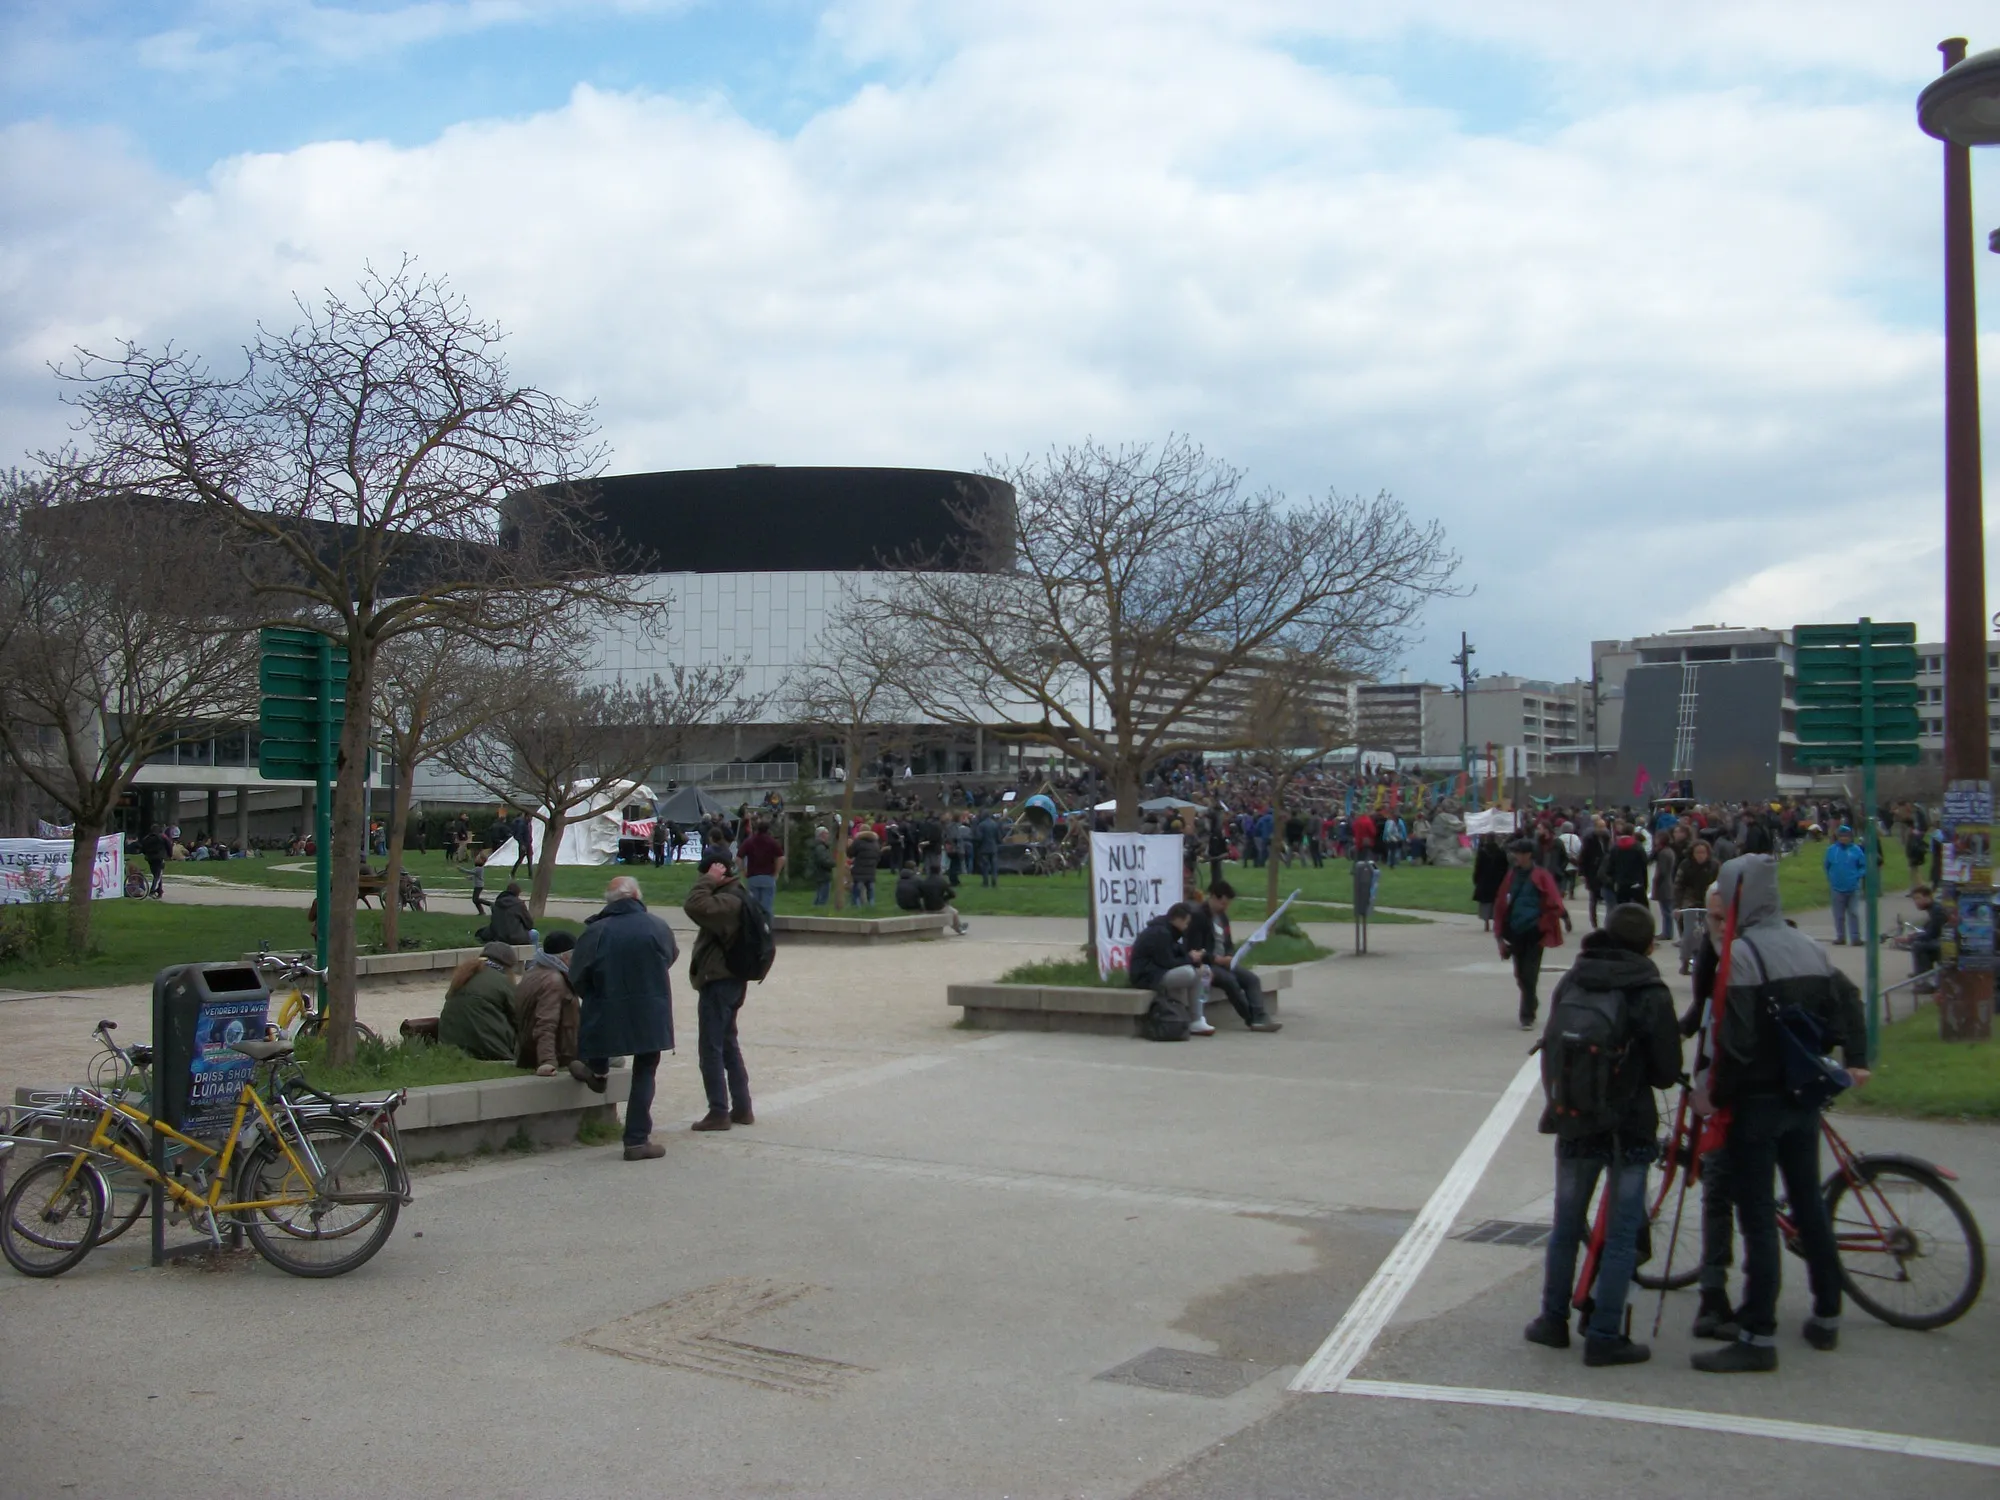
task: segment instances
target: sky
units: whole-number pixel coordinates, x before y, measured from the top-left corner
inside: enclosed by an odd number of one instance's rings
[[[24,462],[70,435],[52,362],[126,338],[185,346],[226,365],[260,324],[289,328],[303,299],[413,254],[506,328],[516,378],[594,405],[612,472],[756,462],[973,468],[1088,438],[1117,443],[1188,433],[1258,485],[1296,497],[1384,492],[1447,527],[1466,592],[1429,608],[1405,670],[1441,681],[1464,629],[1487,673],[1587,676],[1589,640],[1711,622],[1779,626],[1868,614],[1942,633],[1941,148],[1915,128],[1914,96],[1940,67],[1935,47],[1983,9],[1925,1],[1582,6],[1545,0],[1009,0],[1009,4],[772,0],[7,0],[0,21],[0,464]],[[1973,153],[1984,366],[2000,371],[2000,259],[1982,248],[2000,218],[2000,149]],[[1987,487],[2000,485],[1999,436],[1987,444]]]

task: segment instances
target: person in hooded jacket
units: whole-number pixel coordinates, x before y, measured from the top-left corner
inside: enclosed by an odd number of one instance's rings
[[[1472,870],[1473,896],[1485,931],[1492,931],[1493,906],[1502,885],[1507,881],[1508,857],[1497,836],[1489,833],[1481,836],[1475,852]]]
[[[670,969],[678,954],[677,942],[666,922],[646,909],[636,879],[620,875],[608,882],[605,907],[588,918],[569,962],[570,980],[581,1001],[578,1046],[582,1059],[570,1064],[570,1073],[595,1091],[604,1091],[611,1056],[630,1055],[632,1079],[624,1116],[624,1160],[652,1160],[664,1155],[664,1146],[652,1140],[651,1110],[660,1055],[674,1045]]]
[[[851,901],[854,906],[873,906],[875,902],[875,885],[883,847],[872,829],[865,825],[851,840],[848,848]]]
[[[480,1060],[507,1062],[515,1057],[514,1001],[515,997],[514,972],[518,959],[512,946],[490,941],[477,954],[462,961],[453,972],[438,1020],[439,1044],[453,1046]]]
[[[1520,1026],[1524,1029],[1532,1028],[1539,1010],[1538,984],[1544,949],[1562,946],[1564,930],[1573,926],[1554,876],[1535,863],[1535,843],[1525,837],[1515,839],[1508,847],[1514,863],[1495,900],[1493,926],[1501,957],[1512,961],[1518,990]]]
[[[1541,1313],[1524,1331],[1528,1341],[1559,1349],[1570,1346],[1568,1319],[1576,1259],[1599,1176],[1607,1174],[1606,1191],[1612,1210],[1592,1292],[1593,1309],[1585,1331],[1584,1362],[1591,1367],[1640,1363],[1650,1359],[1650,1349],[1624,1335],[1623,1314],[1647,1210],[1648,1165],[1657,1157],[1659,1120],[1653,1089],[1669,1087],[1681,1076],[1681,1040],[1670,993],[1650,955],[1654,944],[1653,920],[1644,905],[1624,905],[1609,913],[1604,927],[1583,937],[1577,960],[1556,986],[1541,1050],[1546,1105],[1538,1129],[1556,1137],[1556,1196],[1553,1226],[1546,1250]],[[1556,1109],[1557,1028],[1565,1023],[1565,1005],[1580,993],[1591,998],[1615,997],[1625,1047],[1612,1075],[1611,1092],[1620,1110],[1611,1129],[1568,1132]]]
[[[492,942],[514,945],[526,944],[532,941],[533,923],[528,906],[523,898],[520,885],[511,881],[492,904],[489,922],[478,935]]]
[[[1649,864],[1647,850],[1634,833],[1632,823],[1622,820],[1617,824],[1616,835],[1604,861],[1603,878],[1607,896],[1612,906],[1633,903],[1646,906]]]
[[[515,1066],[534,1069],[541,1076],[553,1076],[576,1060],[580,1011],[579,1000],[568,978],[569,957],[576,939],[566,931],[554,931],[546,938],[541,952],[530,959],[514,992],[516,1035]]]
[[[1820,1184],[1820,1109],[1797,1102],[1788,1089],[1785,1043],[1777,1016],[1795,1007],[1817,1022],[1829,1050],[1838,1047],[1854,1084],[1867,1082],[1867,1032],[1859,991],[1816,941],[1785,923],[1780,904],[1776,862],[1770,855],[1746,854],[1722,866],[1714,889],[1720,909],[1737,911],[1727,991],[1715,999],[1721,1008],[1720,1049],[1708,1078],[1708,1100],[1732,1111],[1724,1155],[1744,1248],[1744,1296],[1734,1324],[1735,1341],[1690,1357],[1695,1369],[1712,1373],[1768,1372],[1777,1368],[1776,1320],[1782,1261],[1773,1190],[1774,1174],[1782,1177],[1812,1287],[1813,1312],[1802,1330],[1807,1343],[1824,1352],[1837,1348],[1842,1299],[1839,1256]]]

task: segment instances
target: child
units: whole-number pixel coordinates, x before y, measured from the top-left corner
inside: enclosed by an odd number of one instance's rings
[[[474,856],[471,875],[472,900],[477,913],[484,914],[488,908],[484,900],[485,878],[485,866],[488,856],[487,851],[481,851]]]

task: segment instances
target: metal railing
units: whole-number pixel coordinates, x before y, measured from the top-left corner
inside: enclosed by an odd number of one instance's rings
[[[780,762],[681,763],[654,767],[648,779],[656,792],[663,792],[668,780],[681,784],[744,786],[788,785],[799,778],[798,762]]]

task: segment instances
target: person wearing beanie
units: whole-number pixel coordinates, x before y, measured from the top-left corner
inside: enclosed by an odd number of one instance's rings
[[[1576,962],[1557,984],[1540,1046],[1545,1106],[1538,1129],[1556,1137],[1555,1219],[1546,1251],[1541,1313],[1524,1330],[1528,1342],[1563,1350],[1570,1345],[1568,1318],[1577,1256],[1599,1176],[1605,1176],[1611,1215],[1591,1294],[1593,1308],[1585,1332],[1584,1362],[1592,1367],[1643,1363],[1651,1350],[1624,1335],[1624,1310],[1646,1212],[1647,1169],[1657,1154],[1658,1115],[1653,1089],[1669,1087],[1681,1077],[1682,1043],[1671,995],[1650,955],[1656,938],[1652,914],[1644,904],[1626,903],[1611,910],[1603,928],[1584,936]],[[1607,1051],[1616,1060],[1608,1073],[1600,1064]]]
[[[549,934],[540,951],[529,962],[515,990],[516,1067],[533,1068],[541,1077],[553,1076],[576,1060],[580,1006],[568,974],[569,955],[575,947],[572,934],[559,930]]]
[[[1512,865],[1496,896],[1493,924],[1501,958],[1513,961],[1519,1001],[1519,1024],[1523,1030],[1533,1027],[1539,1010],[1538,984],[1544,949],[1562,946],[1564,930],[1573,925],[1554,877],[1535,862],[1536,846],[1531,839],[1517,838],[1507,846]]]
[[[462,961],[453,972],[439,1016],[438,1040],[441,1045],[455,1046],[476,1059],[505,1062],[515,1057],[514,998],[514,971],[519,963],[514,948],[501,942],[487,942],[478,953]]]

